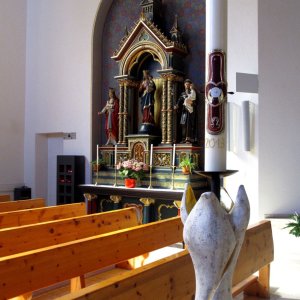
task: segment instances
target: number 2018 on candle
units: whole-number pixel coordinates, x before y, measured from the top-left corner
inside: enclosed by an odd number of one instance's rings
[[[221,138],[206,138],[205,141],[205,148],[224,148],[225,145],[225,141],[223,137]]]

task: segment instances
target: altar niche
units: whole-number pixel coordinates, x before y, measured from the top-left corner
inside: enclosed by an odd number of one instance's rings
[[[119,48],[114,53],[112,57],[118,64],[119,73],[115,77],[119,84],[119,97],[120,101],[119,116],[119,131],[118,144],[123,145],[128,142],[126,137],[130,134],[147,134],[160,137],[160,144],[171,144],[175,143],[177,138],[176,132],[176,118],[173,109],[183,86],[184,74],[183,58],[187,55],[187,48],[180,40],[176,40],[176,34],[172,36],[172,40],[167,37],[157,26],[153,20],[159,18],[150,14],[146,15],[142,13],[136,25],[127,32],[120,42]],[[154,97],[149,93],[149,97],[145,100],[143,99],[144,82],[148,81],[153,89]],[[160,11],[154,8],[143,11]],[[147,117],[148,109],[152,117]],[[153,5],[160,5],[158,0]],[[178,27],[175,31],[179,32]],[[177,21],[174,26],[177,27]]]

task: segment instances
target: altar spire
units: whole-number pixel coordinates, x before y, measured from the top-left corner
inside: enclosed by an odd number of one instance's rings
[[[142,14],[149,20],[157,24],[160,24],[161,15],[162,7],[162,1],[160,0],[145,0],[141,1],[140,5],[142,8]]]

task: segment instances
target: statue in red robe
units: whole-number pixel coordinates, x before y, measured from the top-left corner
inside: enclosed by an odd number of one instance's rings
[[[103,109],[99,112],[98,111],[98,115],[105,114],[105,130],[107,138],[106,146],[110,144],[115,145],[117,142],[118,132],[119,104],[119,100],[115,94],[115,92],[113,88],[109,88],[109,100],[107,100],[106,104]]]
[[[154,117],[154,95],[156,88],[156,86],[153,80],[153,78],[150,74],[148,70],[144,70],[143,73],[143,80],[140,85],[139,90],[139,92],[141,96],[141,101],[142,119],[142,123],[145,124],[155,124]]]

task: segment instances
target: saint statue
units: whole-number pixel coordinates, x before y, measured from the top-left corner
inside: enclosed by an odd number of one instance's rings
[[[192,81],[190,79],[186,79],[184,82],[185,91],[181,94],[174,108],[176,110],[180,109],[181,115],[180,119],[180,123],[182,131],[182,143],[192,143],[195,141],[196,137],[196,94]]]
[[[148,70],[144,70],[143,73],[143,80],[140,85],[139,90],[140,97],[141,101],[142,121],[143,124],[155,124],[154,117],[154,95],[156,88],[156,86],[153,80],[153,78]]]
[[[109,98],[106,103],[106,104],[103,109],[99,112],[98,111],[98,115],[105,114],[105,130],[107,138],[106,146],[110,144],[114,145],[117,143],[118,131],[118,124],[119,104],[119,100],[115,94],[115,92],[113,88],[109,88]]]

